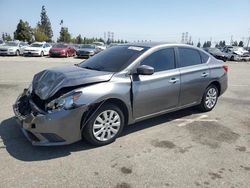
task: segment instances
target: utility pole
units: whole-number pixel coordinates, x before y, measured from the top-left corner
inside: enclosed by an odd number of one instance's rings
[[[230,44],[233,45],[233,35],[231,35],[231,39]]]
[[[106,44],[106,32],[104,32],[104,40]]]
[[[249,31],[249,35],[247,44],[247,48],[248,50],[250,39],[250,28]]]
[[[187,45],[188,41],[188,32],[186,32],[185,35],[185,42]]]
[[[185,33],[182,33],[181,39],[181,43],[185,43],[184,42]]]

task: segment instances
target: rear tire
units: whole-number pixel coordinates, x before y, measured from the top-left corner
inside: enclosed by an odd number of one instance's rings
[[[97,146],[101,146],[109,144],[115,141],[122,131],[124,126],[124,115],[120,108],[113,104],[105,104],[98,109],[87,123],[83,129],[82,134],[86,141],[93,145]]]
[[[199,106],[199,109],[203,112],[207,112],[212,110],[215,106],[217,102],[219,93],[218,90],[218,89],[215,85],[211,84],[213,85],[209,85],[205,91],[203,95],[202,101],[201,102]]]

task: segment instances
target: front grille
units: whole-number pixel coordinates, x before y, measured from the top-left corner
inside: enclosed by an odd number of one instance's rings
[[[87,51],[80,51],[79,54],[82,55],[89,55],[91,53]]]
[[[0,51],[5,52],[9,50],[6,49],[0,49]]]

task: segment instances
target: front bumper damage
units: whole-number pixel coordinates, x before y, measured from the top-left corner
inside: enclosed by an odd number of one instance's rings
[[[49,146],[64,145],[73,143],[77,141],[81,140],[82,136],[81,135],[81,123],[82,117],[84,113],[88,107],[84,105],[74,109],[68,110],[63,109],[50,113],[48,113],[40,109],[32,100],[32,98],[27,95],[27,90],[24,90],[23,94],[19,96],[13,107],[14,112],[17,119],[21,127],[22,131],[26,137],[33,145],[40,146]]]

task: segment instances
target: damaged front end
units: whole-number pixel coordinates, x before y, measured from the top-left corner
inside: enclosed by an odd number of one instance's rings
[[[21,126],[22,131],[29,141],[34,145],[44,146],[63,145],[72,143],[81,140],[81,125],[80,125],[83,113],[89,108],[85,105],[80,105],[76,103],[82,92],[75,92],[73,91],[62,96],[56,99],[50,101],[41,99],[33,92],[31,87],[28,89],[24,89],[23,93],[18,97],[13,107],[14,112]]]

